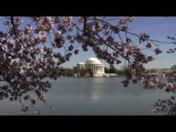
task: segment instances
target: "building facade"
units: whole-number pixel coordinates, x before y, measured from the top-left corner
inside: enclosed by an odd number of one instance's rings
[[[100,62],[97,58],[91,57],[93,58],[89,58],[85,63],[81,63],[81,62],[77,64],[77,68],[81,70],[82,69],[91,69],[93,73],[93,76],[96,77],[101,77],[105,76],[104,68],[104,64]]]

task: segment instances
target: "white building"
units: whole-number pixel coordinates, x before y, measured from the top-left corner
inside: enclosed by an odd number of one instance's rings
[[[88,68],[92,69],[93,73],[93,76],[96,77],[101,77],[105,76],[104,68],[104,64],[100,62],[97,58],[91,57],[93,58],[89,58],[85,63],[78,63],[77,66],[78,69],[90,69]]]

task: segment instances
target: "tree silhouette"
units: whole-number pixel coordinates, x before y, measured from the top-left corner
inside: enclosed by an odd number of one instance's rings
[[[111,64],[109,68],[109,73],[116,73],[117,71],[118,70],[114,67],[115,66]]]

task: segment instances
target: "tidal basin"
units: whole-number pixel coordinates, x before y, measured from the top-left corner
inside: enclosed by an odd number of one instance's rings
[[[50,108],[37,99],[36,108],[41,110],[41,115],[157,115],[151,110],[155,107],[151,106],[159,99],[165,99],[170,97],[174,93],[167,93],[161,89],[151,90],[143,89],[143,85],[141,83],[128,85],[130,87],[123,87],[121,82],[123,78],[122,77],[106,78],[86,78],[62,77],[55,81],[51,80],[52,88],[46,94],[47,102],[55,106],[54,110],[50,110]],[[20,111],[22,105],[18,101],[14,102],[10,102],[8,99],[0,101],[0,115],[36,115],[32,110],[25,114]],[[32,96],[35,98],[37,96]]]

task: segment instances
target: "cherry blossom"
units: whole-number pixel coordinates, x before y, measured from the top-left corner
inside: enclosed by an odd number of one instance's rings
[[[81,50],[87,52],[89,49],[93,51],[98,58],[103,60],[110,64],[119,64],[125,61],[127,65],[127,76],[122,82],[126,88],[131,82],[136,83],[139,81],[143,83],[145,88],[152,89],[158,88],[166,91],[167,92],[176,92],[176,86],[173,79],[166,80],[165,72],[159,76],[155,77],[145,74],[146,70],[145,65],[156,59],[152,54],[149,55],[142,51],[144,48],[152,51],[157,55],[161,54],[162,50],[156,45],[154,40],[151,40],[150,35],[145,33],[137,34],[130,32],[130,23],[135,21],[134,17],[126,17],[118,18],[115,22],[111,21],[106,17],[92,17],[88,16],[78,17],[73,17],[69,16],[65,17],[43,16],[39,17],[15,17],[11,16],[4,20],[3,25],[5,30],[0,29],[0,72],[1,80],[5,81],[8,85],[0,86],[0,99],[7,98],[11,101],[19,101],[22,105],[22,111],[26,113],[29,109],[29,107],[25,106],[25,101],[30,100],[32,106],[38,115],[40,111],[35,109],[34,107],[36,100],[31,98],[29,91],[35,93],[39,100],[46,104],[53,110],[53,106],[48,104],[46,97],[46,93],[52,86],[49,81],[44,81],[45,78],[56,79],[61,75],[61,65],[71,59],[73,55],[79,55]],[[134,42],[133,37],[137,38],[139,42]],[[26,18],[30,19],[26,22]]]

